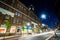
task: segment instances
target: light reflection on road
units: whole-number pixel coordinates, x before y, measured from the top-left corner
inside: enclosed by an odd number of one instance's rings
[[[18,40],[44,40],[48,37],[54,32],[52,31],[48,32],[47,32],[36,35],[32,36],[28,36],[21,39],[21,38]]]

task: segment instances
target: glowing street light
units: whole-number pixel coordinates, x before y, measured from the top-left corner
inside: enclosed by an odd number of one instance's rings
[[[30,23],[28,21],[27,26],[30,26]]]
[[[46,15],[44,14],[42,14],[41,17],[42,19],[46,19]]]

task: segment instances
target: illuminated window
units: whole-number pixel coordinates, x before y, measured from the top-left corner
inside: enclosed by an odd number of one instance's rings
[[[31,10],[31,8],[28,9]]]
[[[21,9],[21,4],[20,7]]]
[[[16,12],[16,15],[22,17],[22,14],[18,12]]]
[[[31,9],[34,10],[34,8]]]
[[[22,6],[22,8],[23,8],[23,7]]]
[[[9,19],[9,16],[5,16],[5,19]]]

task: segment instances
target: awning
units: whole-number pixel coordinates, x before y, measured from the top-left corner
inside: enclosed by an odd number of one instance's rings
[[[0,8],[0,12],[2,12],[2,14],[6,14],[12,16],[10,17],[14,17],[14,13],[11,12],[2,8]]]

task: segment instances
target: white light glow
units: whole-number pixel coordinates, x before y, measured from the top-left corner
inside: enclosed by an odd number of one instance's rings
[[[54,34],[54,31],[48,31],[50,32],[46,32],[34,35],[35,36],[31,36],[33,37],[41,35],[52,34]]]
[[[42,24],[42,26],[45,26],[45,24]]]
[[[43,15],[42,13],[41,18],[46,19],[46,15],[44,13]]]
[[[27,26],[30,26],[30,23],[28,21]]]

